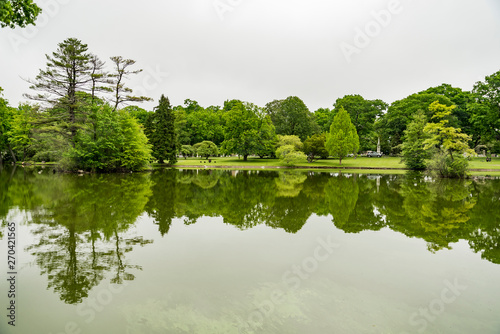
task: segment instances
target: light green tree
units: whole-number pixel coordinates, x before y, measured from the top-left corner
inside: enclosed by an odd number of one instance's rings
[[[442,177],[456,177],[461,178],[465,176],[468,168],[468,161],[464,158],[463,154],[473,154],[474,152],[469,148],[468,143],[472,138],[466,134],[461,133],[461,129],[450,126],[447,118],[452,112],[455,106],[446,106],[436,101],[429,106],[430,111],[435,112],[432,118],[440,121],[436,123],[428,123],[422,131],[430,137],[424,141],[425,149],[434,151],[432,162],[432,166]]]
[[[26,157],[26,152],[32,143],[32,139],[31,134],[32,125],[30,120],[30,116],[31,106],[26,104],[21,104],[18,109],[14,109],[14,113],[13,117],[10,131],[7,133],[8,139],[13,150],[22,152],[22,160],[24,161]]]
[[[345,109],[341,107],[334,119],[330,128],[330,132],[327,134],[326,147],[331,156],[339,159],[339,163],[341,164],[343,159],[350,153],[356,153],[359,149],[359,138],[356,129],[352,123],[349,115]]]
[[[276,152],[276,155],[285,165],[292,166],[296,164],[301,162],[305,162],[307,158],[305,154],[301,151],[297,151],[293,145],[285,145],[279,147]]]
[[[199,156],[205,157],[207,159],[211,156],[216,156],[219,154],[217,146],[212,142],[210,141],[203,141],[203,142],[195,144],[193,147],[196,152]]]

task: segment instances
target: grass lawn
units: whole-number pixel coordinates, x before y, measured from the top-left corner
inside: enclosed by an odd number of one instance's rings
[[[340,165],[338,159],[318,160],[312,163],[303,162],[296,165],[296,167],[309,168],[313,169],[316,167],[325,167],[334,169],[343,168],[353,168],[354,170],[358,168],[402,169],[406,168],[399,157],[387,157],[377,158],[359,157],[357,158],[345,158]],[[202,166],[235,167],[240,168],[283,167],[284,165],[277,159],[272,159],[248,158],[248,161],[232,157],[224,158],[213,158],[210,164],[207,159],[192,158],[184,159],[180,159],[175,166]],[[486,162],[484,158],[474,158],[470,163],[470,169],[491,169],[500,171],[500,158],[493,158],[491,162]]]
[[[380,168],[405,168],[404,164],[399,164],[400,158],[391,157],[375,158],[357,157],[359,158],[347,158],[343,160],[341,166],[338,159],[318,160],[312,163],[303,162],[296,165],[298,167],[312,168],[317,167],[327,167],[335,169],[339,167],[346,168],[352,167],[357,168],[361,167]],[[279,159],[272,159],[248,158],[248,161],[232,157],[225,158],[213,158],[212,163],[208,163],[208,160],[196,158],[180,159],[175,166],[230,166],[239,167],[243,166],[248,167],[258,168],[262,166],[267,167],[282,167],[284,166]]]

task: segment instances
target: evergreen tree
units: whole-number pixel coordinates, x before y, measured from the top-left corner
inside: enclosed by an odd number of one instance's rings
[[[30,95],[26,94],[26,96],[34,100],[40,101],[59,111],[53,115],[51,120],[47,119],[44,123],[56,122],[62,125],[60,133],[65,134],[69,133],[69,139],[74,147],[74,141],[78,128],[85,122],[85,118],[81,111],[80,106],[82,102],[78,93],[87,90],[92,81],[91,72],[92,68],[90,64],[91,54],[87,52],[88,48],[86,44],[75,38],[69,38],[58,45],[57,51],[52,53],[52,56],[47,55],[47,70],[41,70],[34,81],[30,81],[32,84],[31,89],[41,92],[35,95]]]
[[[175,164],[177,160],[178,143],[175,128],[175,116],[169,101],[163,94],[160,99],[159,104],[155,109],[155,113],[149,116],[153,118],[148,123],[151,128],[148,132],[150,136],[150,140],[153,147],[152,155],[159,163],[163,163],[163,161],[168,161],[169,164]]]
[[[356,153],[359,149],[359,138],[355,127],[352,123],[349,115],[345,109],[342,106],[334,119],[330,129],[330,133],[327,134],[326,148],[331,155],[336,158],[339,158],[340,165],[343,159],[350,153]]]

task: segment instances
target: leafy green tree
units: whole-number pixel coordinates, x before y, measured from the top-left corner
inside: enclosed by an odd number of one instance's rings
[[[330,126],[333,120],[334,115],[333,111],[328,108],[320,108],[314,112],[314,119],[316,123],[319,127],[321,132],[325,133],[329,131]]]
[[[305,154],[301,151],[297,151],[293,145],[284,145],[279,147],[276,151],[276,155],[285,165],[292,166],[296,164],[301,162],[305,162],[307,158]]]
[[[333,113],[337,114],[342,106],[349,114],[352,122],[355,127],[359,137],[360,143],[360,148],[362,151],[375,149],[377,143],[378,137],[375,132],[375,120],[380,117],[389,105],[381,100],[367,100],[359,95],[347,95],[342,98],[338,98],[334,105],[334,109]]]
[[[30,117],[31,106],[24,104],[25,105],[20,105],[18,109],[15,109],[10,131],[7,132],[8,140],[10,143],[13,150],[22,152],[22,160],[24,161],[26,158],[26,153],[27,149],[31,146],[32,142],[31,131],[32,125],[30,120],[31,116]]]
[[[191,145],[191,132],[187,120],[187,115],[185,109],[181,106],[177,106],[173,108],[175,117],[175,125],[176,135],[180,145]]]
[[[473,154],[473,151],[469,147],[468,142],[472,139],[467,134],[461,133],[461,130],[448,125],[449,121],[445,118],[450,115],[452,111],[455,107],[443,105],[436,101],[429,108],[434,114],[433,118],[440,121],[437,123],[429,123],[424,127],[424,132],[430,137],[424,141],[425,150],[435,150],[432,166],[444,177],[464,177],[466,173],[468,164],[467,160],[463,156],[464,153]]]
[[[259,124],[258,109],[255,105],[249,104],[245,104],[240,101],[234,100],[232,101],[228,101],[224,104],[232,107],[224,114],[225,126],[224,135],[225,139],[222,145],[222,151],[228,154],[235,153],[242,156],[246,162],[250,154],[255,154],[258,148]]]
[[[207,159],[211,156],[216,156],[219,154],[217,146],[212,142],[210,141],[203,141],[203,142],[195,144],[193,147],[196,152],[199,156],[205,157]]]
[[[133,105],[122,108],[121,110],[127,112],[133,117],[143,126],[145,126],[148,115],[152,113],[144,109],[134,105]]]
[[[151,160],[151,147],[145,134],[142,127],[136,119],[128,113],[120,110],[119,115],[119,122],[122,136],[123,136],[120,153],[120,167],[126,170],[136,171],[144,168]]]
[[[309,162],[312,162],[319,157],[325,160],[328,156],[328,152],[325,147],[326,143],[326,134],[315,134],[307,139],[304,143],[304,152],[307,156]]]
[[[0,86],[0,165],[1,165],[5,155],[9,154],[14,162],[18,161],[17,160],[10,143],[8,134],[11,130],[14,113],[12,108],[8,106],[8,101],[1,97],[1,96],[3,90]]]
[[[4,0],[0,2],[0,27],[9,27],[13,29],[17,26],[24,28],[29,24],[35,24],[36,17],[42,12],[41,8],[36,5],[32,0]]]
[[[152,119],[152,131],[150,139],[153,148],[153,156],[161,163],[166,160],[170,164],[175,164],[177,160],[178,143],[175,130],[175,116],[169,101],[163,94],[160,99],[159,104],[155,109],[155,113],[151,115]]]
[[[486,77],[484,81],[477,82],[474,86],[473,91],[473,100],[468,106],[471,113],[472,113],[471,120],[476,133],[478,133],[479,139],[478,143],[492,147],[492,144],[496,144],[496,151],[500,151],[500,145],[498,144],[500,140],[500,134],[498,130],[500,127],[500,71]]]
[[[275,100],[267,104],[265,108],[266,112],[270,116],[278,135],[295,135],[299,137],[303,140],[314,133],[320,132],[320,129],[314,120],[313,114],[309,110],[303,101],[299,97],[291,96],[283,100]]]
[[[277,138],[278,139],[277,146],[279,147],[288,145],[293,146],[296,151],[302,151],[304,146],[304,145],[299,137],[294,135],[278,135]]]
[[[183,145],[182,144],[181,149],[180,153],[186,160],[188,156],[189,157],[193,156],[195,152],[194,148],[190,145]]]
[[[125,170],[136,171],[140,170],[146,166],[151,159],[151,147],[148,143],[147,138],[137,120],[126,111],[115,112],[110,105],[104,105],[96,115],[96,134],[81,129],[78,133],[75,148],[70,151],[69,160],[63,161],[63,169],[81,169],[102,172],[121,171]]]
[[[481,134],[472,122],[472,111],[469,107],[474,101],[474,94],[471,92],[462,90],[461,88],[453,87],[448,84],[443,84],[439,86],[430,88],[420,93],[425,95],[425,93],[445,96],[456,106],[452,112],[453,118],[450,119],[452,126],[460,128],[465,133],[471,136],[475,148],[480,142],[481,138]]]
[[[427,120],[423,112],[419,112],[410,123],[405,131],[404,141],[402,145],[402,160],[408,168],[415,170],[422,170],[426,168],[425,160],[429,157],[429,153],[425,148],[424,141],[429,137],[425,134],[424,129],[427,123]]]
[[[260,115],[258,135],[258,139],[255,153],[261,158],[268,156],[274,156],[275,152],[275,148],[277,140],[274,124],[273,126],[271,119],[268,115]]]
[[[356,153],[359,149],[359,138],[355,128],[350,119],[349,115],[345,109],[340,108],[333,121],[329,132],[326,137],[326,148],[330,155],[339,159],[340,165],[343,159],[350,153]]]
[[[400,151],[402,142],[403,142],[404,131],[418,111],[424,112],[428,120],[432,120],[433,113],[428,108],[433,102],[438,101],[442,104],[449,106],[454,105],[448,97],[439,94],[421,93],[413,94],[405,98],[392,103],[385,114],[376,122],[375,130],[381,135],[381,144],[383,151],[398,154]]]

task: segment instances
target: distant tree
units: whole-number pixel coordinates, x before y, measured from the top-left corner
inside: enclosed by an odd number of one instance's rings
[[[325,133],[329,131],[330,126],[333,120],[334,115],[333,111],[327,108],[320,108],[314,112],[314,119],[321,131]]]
[[[11,129],[14,114],[13,109],[8,105],[8,101],[1,97],[3,89],[0,86],[0,164],[2,163],[5,153],[9,153],[11,157],[13,162],[16,162],[17,160],[15,155],[10,144],[8,134]]]
[[[143,126],[145,126],[149,114],[153,113],[137,106],[133,105],[124,108],[121,109],[126,112],[127,112],[133,117]]]
[[[326,143],[326,134],[315,134],[307,139],[304,143],[304,152],[307,156],[308,162],[312,162],[319,157],[323,159],[327,158],[329,154],[325,147]]]
[[[275,100],[267,104],[266,105],[265,110],[270,116],[278,135],[295,135],[304,140],[310,135],[314,133],[320,132],[320,127],[315,123],[314,117],[305,104],[299,97],[291,96],[283,100]]]
[[[329,154],[338,159],[340,164],[345,157],[350,153],[356,153],[359,149],[359,138],[355,128],[350,119],[349,115],[345,109],[341,108],[335,116],[326,139],[326,149],[328,150]]]
[[[32,125],[30,121],[31,115],[30,116],[31,109],[31,105],[23,104],[19,106],[19,108],[14,110],[14,115],[13,117],[10,131],[7,133],[9,141],[13,150],[22,152],[22,160],[24,161],[26,158],[26,153],[27,149],[31,146],[32,142],[31,131]]]
[[[400,151],[403,140],[404,132],[408,124],[412,121],[414,116],[420,111],[424,112],[428,120],[432,122],[433,113],[428,108],[433,102],[438,101],[442,104],[449,106],[453,105],[450,99],[443,95],[431,93],[420,93],[413,94],[405,98],[392,103],[385,114],[376,122],[376,131],[381,135],[383,150],[397,155]]]
[[[258,135],[258,139],[255,153],[261,158],[268,156],[275,156],[275,148],[277,140],[277,137],[275,132],[275,128],[269,116],[267,115],[260,115]]]
[[[120,56],[115,56],[110,58],[113,62],[115,66],[113,73],[108,76],[112,79],[111,83],[113,87],[114,99],[114,110],[116,111],[119,105],[124,103],[131,102],[136,102],[151,101],[152,99],[148,97],[142,96],[137,96],[131,95],[133,92],[133,90],[125,86],[124,79],[128,78],[128,76],[142,72],[142,69],[135,70],[131,70],[128,68],[136,63],[133,59],[125,59]]]
[[[405,131],[404,141],[402,145],[402,160],[408,168],[415,170],[421,170],[426,169],[426,165],[425,160],[429,157],[429,153],[425,148],[424,142],[428,137],[424,131],[427,121],[425,114],[423,112],[419,112],[414,118],[412,122],[410,122]]]
[[[189,157],[193,156],[195,152],[194,148],[190,145],[183,145],[182,144],[181,149],[180,153],[186,160],[188,156]]]
[[[198,155],[206,158],[207,159],[211,156],[217,156],[219,153],[217,146],[212,142],[210,141],[203,141],[203,142],[195,144],[193,148]]]
[[[482,144],[491,147],[497,146],[495,151],[500,152],[500,128],[500,71],[497,72],[486,77],[484,81],[480,81],[475,84],[472,92],[473,94],[473,101],[469,103],[468,110],[471,114],[471,122],[474,129],[474,134],[478,134],[474,137],[479,137],[479,140],[474,142],[475,145]]]
[[[225,124],[224,135],[225,139],[222,145],[222,151],[227,154],[235,153],[242,156],[246,162],[250,154],[255,154],[258,148],[259,132],[259,120],[257,106],[250,104],[244,104],[242,101],[234,100],[225,102],[225,108],[223,109],[230,108],[224,115]]]
[[[32,0],[4,0],[0,2],[0,27],[9,27],[13,29],[17,26],[23,28],[30,24],[35,24],[36,17],[42,12],[41,8],[36,5]]]
[[[152,150],[153,157],[157,159],[160,164],[167,160],[169,164],[175,164],[177,161],[178,144],[175,129],[175,116],[169,101],[163,94],[160,99],[159,104],[155,109],[154,113],[150,115],[152,126],[151,124],[152,130],[150,135],[150,139],[152,146]]]
[[[349,114],[352,122],[355,127],[360,139],[360,150],[370,150],[375,148],[377,144],[378,136],[376,135],[374,125],[377,118],[383,115],[383,113],[389,105],[381,100],[367,100],[359,95],[347,95],[342,98],[337,99],[334,105],[334,114],[338,113],[338,112],[342,106]]]

